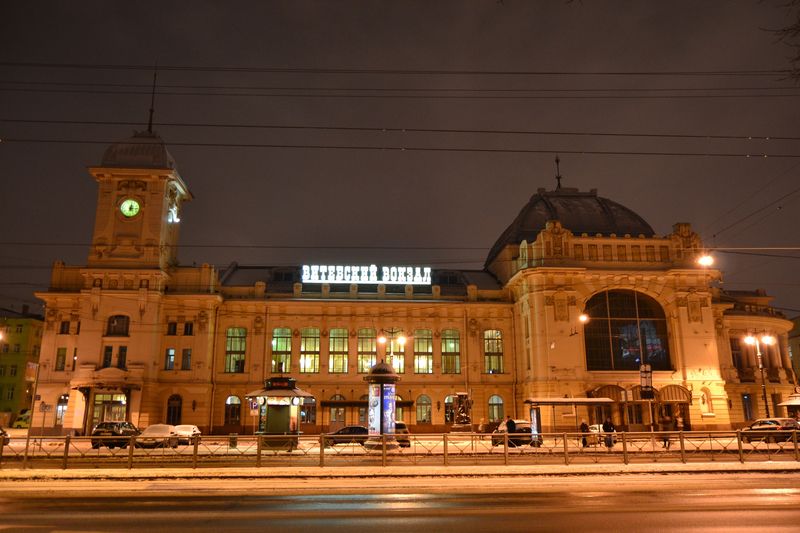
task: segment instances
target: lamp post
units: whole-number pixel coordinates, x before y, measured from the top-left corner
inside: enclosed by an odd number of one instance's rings
[[[768,345],[772,345],[776,342],[775,337],[766,334],[759,336],[749,334],[744,339],[745,343],[749,345],[754,345],[756,348],[757,361],[761,379],[762,395],[765,409],[766,417],[770,419],[770,413],[767,395],[764,370],[763,359],[760,347],[761,344]]]
[[[397,338],[397,342],[400,346],[404,346],[407,342],[407,338],[403,333],[403,329],[393,328],[383,329],[377,339],[378,343],[383,344],[389,343],[389,354],[388,361],[391,366],[396,369],[395,363],[394,344],[395,337]]]

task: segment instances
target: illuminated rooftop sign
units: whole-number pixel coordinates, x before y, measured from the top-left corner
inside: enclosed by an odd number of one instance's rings
[[[431,285],[431,267],[385,266],[379,267],[375,265],[302,265],[302,283],[373,284],[396,285]]]

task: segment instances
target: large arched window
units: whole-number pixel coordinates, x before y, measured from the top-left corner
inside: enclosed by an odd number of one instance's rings
[[[225,425],[239,425],[241,418],[241,400],[236,396],[230,396],[226,399],[225,406]]]
[[[493,395],[489,397],[488,406],[488,417],[490,422],[495,422],[502,421],[504,416],[503,401],[502,397],[498,395]]]
[[[639,366],[646,363],[651,365],[653,370],[671,370],[668,342],[666,317],[664,311],[656,300],[644,294],[629,290],[613,290],[594,295],[587,303],[585,312],[590,317],[584,328],[587,365],[587,370],[639,370]]]
[[[421,395],[417,398],[416,405],[416,424],[432,424],[432,403],[430,397],[426,395]]]

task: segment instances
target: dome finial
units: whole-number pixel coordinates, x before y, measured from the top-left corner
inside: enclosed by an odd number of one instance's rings
[[[555,159],[556,171],[556,175],[555,177],[557,181],[557,185],[556,190],[560,190],[561,188],[561,183],[562,177],[560,174],[560,160],[557,153]]]
[[[148,127],[147,132],[152,134],[152,127],[154,111],[154,105],[156,89],[157,71],[157,60],[154,66],[153,77],[153,81],[151,95],[151,103],[149,111],[149,116]]]

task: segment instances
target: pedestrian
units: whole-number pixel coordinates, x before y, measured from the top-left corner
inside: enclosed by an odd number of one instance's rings
[[[589,426],[584,418],[581,422],[579,429],[582,435],[581,441],[584,448],[588,446],[587,437],[589,433]]]
[[[684,421],[682,416],[678,415],[675,420],[675,429],[680,432],[684,431]]]
[[[615,427],[610,417],[607,417],[605,421],[602,425],[602,429],[605,436],[605,444],[608,449],[611,449],[614,445],[614,438],[613,434],[615,431]]]
[[[516,433],[516,424],[514,420],[509,416],[507,416],[506,423],[506,433],[510,435]]]
[[[672,419],[668,416],[664,416],[659,422],[659,429],[662,433],[661,437],[662,439],[662,447],[668,450],[670,447],[670,436],[669,432],[673,430]]]

